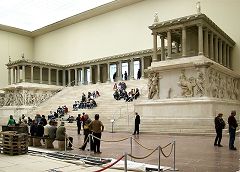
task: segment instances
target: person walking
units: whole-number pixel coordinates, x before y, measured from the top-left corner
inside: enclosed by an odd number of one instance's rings
[[[135,116],[135,127],[133,135],[138,134],[139,134],[139,129],[140,121],[140,117],[138,113],[136,111]]]
[[[101,134],[104,130],[104,126],[102,122],[99,119],[99,114],[95,114],[95,120],[90,123],[89,128],[93,133],[94,139],[93,137],[94,142],[93,147],[94,153],[101,153],[100,148],[100,144]]]
[[[81,115],[79,113],[78,116],[76,119],[77,123],[77,126],[78,130],[77,128],[78,135],[80,135],[81,127],[81,121],[82,123],[81,119]]]
[[[137,79],[140,79],[141,77],[141,70],[139,68],[137,74]]]
[[[215,118],[214,122],[215,122],[216,137],[215,139],[214,146],[223,147],[221,144],[222,135],[222,131],[225,127],[225,122],[222,117],[223,115],[224,114],[220,113]]]
[[[236,129],[238,126],[238,124],[235,118],[236,112],[234,109],[231,113],[232,114],[228,117],[229,131],[229,149],[232,150],[237,150],[235,146],[234,145],[235,139]]]

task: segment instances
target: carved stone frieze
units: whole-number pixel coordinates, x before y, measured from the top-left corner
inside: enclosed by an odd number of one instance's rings
[[[159,97],[159,74],[157,73],[149,73],[148,82],[148,99],[153,99],[155,95],[158,99]]]
[[[5,92],[5,96],[3,99],[2,104],[5,106],[36,106],[48,99],[56,93],[57,91],[36,90],[19,89],[15,89],[17,90],[6,90]]]
[[[233,77],[222,73],[218,71],[211,68],[209,68],[207,74],[208,72],[208,86],[207,88],[208,96],[216,98],[224,99],[239,100],[240,93],[239,84],[239,79]]]

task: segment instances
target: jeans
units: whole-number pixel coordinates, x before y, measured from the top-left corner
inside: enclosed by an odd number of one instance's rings
[[[229,149],[233,149],[234,147],[235,136],[236,130],[235,128],[229,127]]]

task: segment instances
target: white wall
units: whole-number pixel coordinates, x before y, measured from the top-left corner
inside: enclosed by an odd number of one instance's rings
[[[8,57],[10,56],[12,60],[16,60],[21,59],[21,55],[24,53],[25,58],[31,59],[33,56],[33,39],[29,37],[16,34],[8,32],[2,31],[0,29],[0,77],[1,81],[0,84],[0,88],[8,85],[8,71],[6,66],[4,65],[8,63]]]

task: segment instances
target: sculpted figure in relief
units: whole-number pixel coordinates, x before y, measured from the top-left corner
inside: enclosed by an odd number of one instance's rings
[[[197,93],[195,93],[201,96],[205,95],[204,94],[204,82],[205,80],[204,75],[200,70],[198,73],[198,78],[196,79]]]
[[[227,81],[227,94],[229,99],[233,99],[233,88],[234,90],[233,86],[233,82],[231,78],[228,78]]]
[[[194,88],[196,85],[196,79],[194,77],[190,77],[188,80],[185,74],[185,70],[182,70],[180,76],[179,75],[179,80],[178,85],[181,87],[182,91],[181,95],[185,97],[193,97],[194,95]]]
[[[239,80],[238,79],[234,79],[233,82],[233,91],[234,99],[238,100],[239,98],[240,91],[239,88]]]
[[[149,99],[153,99],[153,98],[156,94],[158,98],[159,96],[159,77],[157,73],[152,73],[154,74],[149,74],[148,87],[149,91],[148,96]]]

